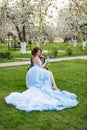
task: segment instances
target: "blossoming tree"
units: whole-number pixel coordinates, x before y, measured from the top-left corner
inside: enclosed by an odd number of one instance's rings
[[[2,11],[4,12],[4,16],[6,17],[6,21],[10,21],[16,29],[18,34],[19,39],[21,46],[21,53],[25,54],[26,52],[26,47],[28,39],[27,38],[27,33],[28,31],[28,35],[29,35],[33,33],[33,37],[37,39],[38,43],[39,41],[39,35],[42,31],[43,30],[45,29],[46,23],[46,16],[48,15],[48,11],[50,6],[54,6],[54,4],[53,0],[41,0],[35,1],[37,0],[18,0],[20,1],[3,0],[2,4],[1,2]],[[37,28],[36,30],[34,29]],[[29,36],[28,37],[29,39]]]

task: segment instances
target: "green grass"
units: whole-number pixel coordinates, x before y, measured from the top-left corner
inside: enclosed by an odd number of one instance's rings
[[[25,90],[26,90],[25,79],[27,71],[27,67],[29,66],[24,66],[10,67],[0,68],[0,130],[86,130],[87,128],[87,60],[74,60],[70,61],[64,61],[53,63],[49,63],[48,67],[53,73],[58,87],[62,90],[67,90],[67,91],[75,93],[78,97],[79,104],[75,107],[73,108],[60,111],[45,111],[39,112],[35,111],[29,112],[22,111],[15,109],[15,107],[11,105],[7,105],[5,102],[4,98],[12,92],[14,91],[17,92],[21,92]]]
[[[74,49],[73,45],[69,45],[68,43],[52,43],[48,44],[45,44],[47,45],[41,44],[40,45],[41,49],[44,50],[53,50],[55,53],[55,48],[58,48],[58,50],[64,50],[64,52],[58,52],[57,57],[66,57],[71,55],[69,55],[66,53],[67,52],[67,48],[68,48],[72,49],[72,53],[71,57],[72,56],[87,55],[87,48],[84,50],[82,50],[82,46],[81,43],[77,43],[77,47],[75,48]],[[1,58],[0,57],[0,62],[11,62],[9,61],[13,62],[11,61],[15,62],[14,61],[29,60],[27,59],[31,57],[31,54],[21,54],[20,52],[20,48],[18,48],[17,47],[16,52],[14,48],[11,48],[9,51],[8,48],[7,44],[1,44],[0,42],[0,52],[6,52],[10,51],[11,57],[11,59]],[[29,45],[27,45],[27,51],[31,50],[30,49]],[[47,53],[49,54],[43,53],[44,56],[48,56],[51,54]],[[32,49],[36,46],[33,42],[32,47]],[[23,58],[28,58],[26,59],[21,59]],[[51,55],[53,55],[52,53]]]

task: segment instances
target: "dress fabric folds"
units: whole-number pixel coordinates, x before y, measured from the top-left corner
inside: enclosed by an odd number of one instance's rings
[[[27,112],[33,111],[33,110],[37,111],[50,110],[58,110],[56,111],[62,110],[67,108],[71,108],[77,105],[78,104],[77,97],[74,93],[71,93],[65,90],[62,91],[58,90],[53,90],[52,87],[50,77],[50,72],[47,70],[41,68],[36,64],[31,68],[29,69],[26,76],[26,80],[27,90],[21,93],[17,92],[13,92],[5,98],[5,100],[7,104],[11,104],[15,106],[17,108],[15,109],[23,110]]]

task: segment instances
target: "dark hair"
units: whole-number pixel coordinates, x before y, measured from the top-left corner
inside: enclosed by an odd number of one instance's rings
[[[38,47],[35,47],[32,51],[32,55],[35,56],[39,49],[40,50],[42,54],[42,50]]]

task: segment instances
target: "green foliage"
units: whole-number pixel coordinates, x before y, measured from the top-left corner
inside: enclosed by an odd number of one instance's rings
[[[66,54],[70,56],[73,54],[73,48],[70,46],[69,45],[66,49]]]
[[[58,47],[54,46],[52,49],[52,51],[55,57],[57,57],[58,51]]]
[[[76,49],[75,47],[74,49],[73,45],[69,45],[68,43],[50,43],[45,45],[41,43],[40,44],[40,48],[43,50],[48,50],[48,53],[43,53],[43,55],[47,57],[47,56],[54,57],[60,57],[73,56],[86,55],[87,53],[86,47],[83,51],[82,47],[82,43],[77,43]],[[0,62],[16,61],[29,60],[30,56],[31,58],[31,53],[29,54],[30,53],[25,54],[21,54],[20,52],[20,48],[17,48],[16,50],[11,48],[9,51],[11,55],[11,58],[10,59],[0,58]],[[7,44],[0,44],[0,50],[1,54],[3,51],[3,53],[8,52],[8,49]],[[35,43],[32,43],[32,45],[31,49],[34,49],[32,48],[36,47]],[[31,46],[27,45],[27,52],[30,51],[30,47]]]
[[[87,54],[87,45],[84,50],[84,53]]]
[[[0,58],[4,58],[9,59],[11,58],[11,56],[10,52],[0,52]]]
[[[49,64],[49,71],[50,69],[53,73],[58,87],[59,88],[62,90],[66,90],[70,92],[74,93],[77,95],[79,103],[76,107],[60,111],[42,111],[44,112],[33,111],[28,113],[24,111],[17,110],[14,106],[6,104],[5,101],[5,97],[9,95],[12,92],[22,92],[26,90],[25,79],[27,71],[27,66],[8,67],[0,68],[0,114],[0,130],[69,130],[85,130],[87,127],[87,106],[86,108],[87,100],[87,60],[74,60],[70,61],[64,61],[60,62],[52,63]]]
[[[51,56],[57,57],[58,53],[58,46],[54,45],[53,45],[49,47],[48,51],[48,55]]]

